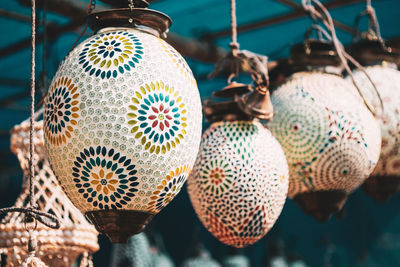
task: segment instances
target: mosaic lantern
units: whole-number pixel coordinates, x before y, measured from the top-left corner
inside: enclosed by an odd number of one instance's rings
[[[379,157],[381,137],[378,123],[365,106],[350,82],[343,79],[340,75],[341,70],[337,68],[340,64],[331,45],[327,43],[311,42],[311,54],[304,53],[304,45],[296,46],[292,49],[294,72],[286,81],[275,90],[271,98],[276,114],[268,124],[270,130],[280,143],[285,153],[289,165],[290,179],[288,196],[296,201],[303,208],[305,212],[311,214],[319,221],[327,221],[331,214],[340,210],[345,202],[347,195],[360,186],[373,170]]]
[[[381,43],[374,41],[364,41],[357,44],[353,45],[352,53],[358,60],[364,64],[368,74],[374,83],[382,99],[383,105],[383,116],[378,118],[381,130],[382,138],[382,142],[380,158],[370,178],[363,184],[363,189],[376,200],[381,202],[385,201],[393,194],[400,190],[400,89],[400,73],[397,69],[397,66],[400,62],[400,51],[394,51],[391,47],[390,51],[384,49]],[[380,104],[374,92],[371,84],[363,72],[355,70],[354,77],[359,84],[363,93],[370,103],[372,103],[378,111],[380,107]]]
[[[193,170],[188,182],[188,192],[193,206],[199,218],[205,227],[218,239],[225,244],[236,247],[243,247],[254,243],[264,236],[271,228],[280,214],[285,202],[288,185],[288,168],[284,154],[279,144],[267,129],[259,121],[232,121],[214,122],[203,135],[199,153]]]
[[[36,122],[34,126],[33,138],[34,152],[33,161],[34,167],[34,203],[44,212],[50,212],[59,218],[61,227],[57,229],[51,229],[39,222],[34,233],[40,249],[37,253],[38,258],[48,266],[69,267],[81,256],[80,266],[90,266],[91,260],[91,255],[99,249],[97,241],[97,231],[85,218],[81,212],[75,207],[63,192],[61,187],[50,167],[44,151],[43,132],[43,122]],[[34,227],[35,222],[25,223],[25,216],[21,213],[10,213],[0,221],[0,254],[7,256],[4,262],[0,262],[2,266],[10,267],[17,266],[23,266],[24,259],[29,256],[28,245],[29,236],[26,229]],[[12,128],[11,135],[11,150],[17,157],[25,176],[29,177],[29,134],[30,124],[28,120]],[[24,179],[21,193],[15,202],[14,207],[24,207],[29,201],[29,191],[28,180]]]
[[[149,220],[171,201],[179,192],[191,170],[198,150],[201,133],[201,104],[196,82],[189,67],[177,51],[159,37],[164,35],[171,22],[167,16],[156,11],[143,8],[133,8],[107,11],[95,13],[89,16],[89,23],[96,33],[76,47],[63,61],[53,79],[44,104],[44,127],[47,155],[54,171],[69,198],[95,225],[99,232],[107,234],[113,242],[126,242],[131,235],[142,231]]]

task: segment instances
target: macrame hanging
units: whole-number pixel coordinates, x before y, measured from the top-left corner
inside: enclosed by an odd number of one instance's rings
[[[38,258],[49,266],[64,267],[70,266],[74,263],[78,256],[84,256],[83,261],[90,262],[90,255],[99,249],[97,241],[97,232],[93,226],[89,224],[81,212],[74,207],[63,191],[50,167],[49,163],[45,156],[43,140],[43,125],[41,121],[34,124],[34,134],[33,138],[35,151],[33,158],[34,172],[34,189],[35,193],[34,198],[34,204],[42,211],[55,215],[60,221],[60,229],[52,229],[42,224],[37,224],[35,233],[37,244],[41,249],[37,253]],[[28,241],[28,234],[25,229],[33,228],[34,222],[26,224],[24,215],[21,213],[10,213],[1,221],[0,230],[0,249],[3,254],[7,255],[7,266],[21,266],[23,259],[27,257],[29,253],[26,248]],[[29,122],[26,121],[16,126],[11,130],[11,150],[17,157],[24,172],[26,178],[29,174]],[[28,181],[24,178],[22,191],[15,203],[13,207],[21,207],[26,206],[28,202],[29,192]]]

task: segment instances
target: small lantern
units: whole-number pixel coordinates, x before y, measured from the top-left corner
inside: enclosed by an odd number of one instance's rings
[[[35,232],[38,245],[40,249],[37,253],[37,257],[42,261],[49,266],[66,267],[70,267],[76,260],[80,256],[82,256],[81,266],[85,266],[84,261],[90,261],[91,255],[99,249],[97,238],[98,233],[93,226],[89,224],[81,212],[73,206],[71,202],[63,192],[61,187],[50,167],[49,163],[45,155],[43,137],[43,122],[38,122],[34,124],[33,144],[34,148],[33,163],[35,167],[34,172],[34,203],[44,212],[50,212],[58,217],[60,221],[60,229],[52,229],[40,223],[37,224],[37,228]],[[10,213],[1,221],[0,228],[0,254],[7,255],[6,264],[1,266],[23,266],[23,261],[29,254],[27,248],[29,236],[26,229],[34,228],[35,222],[26,223],[24,214],[18,213]],[[28,120],[18,125],[11,130],[11,150],[17,156],[26,178],[29,174],[29,131],[30,125]],[[22,190],[13,207],[24,207],[28,201],[29,190],[28,181],[24,178]]]
[[[280,143],[288,160],[290,175],[289,191],[288,195],[292,198],[308,213],[312,214],[317,220],[324,221],[328,220],[331,214],[340,210],[345,202],[347,195],[360,186],[373,170],[379,157],[381,138],[378,123],[365,106],[350,82],[344,80],[341,76],[340,62],[335,51],[330,43],[309,40],[306,48],[303,44],[293,47],[291,63],[293,74],[273,92],[271,99],[276,112],[274,118],[268,123],[268,127]]]
[[[113,242],[126,242],[131,235],[142,231],[149,220],[171,201],[179,192],[191,170],[197,153],[201,134],[201,104],[196,82],[189,67],[177,51],[160,38],[167,31],[172,21],[165,14],[139,6],[140,8],[127,8],[94,13],[89,16],[89,23],[96,33],[76,47],[63,61],[54,77],[44,104],[44,127],[47,153],[53,169],[69,198],[94,224],[100,232],[108,235]],[[134,1],[142,4],[146,1]]]
[[[382,137],[382,142],[380,158],[376,167],[368,180],[364,183],[363,188],[366,193],[370,195],[376,200],[381,202],[385,201],[393,194],[400,190],[400,86],[400,73],[397,69],[397,66],[400,62],[400,52],[388,47],[377,41],[371,41],[365,40],[352,46],[352,55],[359,61],[366,66],[365,69],[377,88],[383,103],[383,113],[379,120]],[[376,109],[380,109],[380,104],[377,99],[376,95],[372,94],[373,90],[370,82],[362,71],[356,69],[353,74],[355,79],[359,84],[363,93],[370,103],[372,103]]]
[[[243,247],[254,243],[264,236],[271,228],[280,214],[286,199],[288,184],[288,171],[285,156],[278,142],[262,124],[256,121],[222,121],[213,123],[203,135],[199,153],[192,173],[188,181],[188,192],[193,206],[199,218],[205,227],[218,239],[225,244],[236,247]]]

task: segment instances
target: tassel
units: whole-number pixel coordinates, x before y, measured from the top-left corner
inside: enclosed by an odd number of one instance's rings
[[[87,252],[86,252],[82,255],[82,259],[81,259],[79,267],[94,267],[92,260],[92,256]]]
[[[22,264],[22,267],[49,267],[44,263],[40,260],[40,259],[36,257],[34,253],[31,253],[25,260]]]

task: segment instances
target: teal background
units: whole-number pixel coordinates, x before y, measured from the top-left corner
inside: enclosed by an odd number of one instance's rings
[[[273,255],[273,247],[280,241],[283,245],[286,258],[300,258],[309,266],[400,266],[400,218],[398,210],[400,203],[400,193],[384,204],[378,204],[358,190],[350,196],[341,219],[333,218],[327,223],[319,224],[312,218],[303,214],[299,207],[290,200],[287,201],[280,217],[272,231],[262,240],[243,251],[250,258],[253,266],[265,266],[265,262]],[[15,156],[9,151],[9,129],[29,116],[29,48],[0,58],[0,207],[12,206],[20,190],[22,174]],[[176,263],[180,263],[188,254],[192,242],[193,232],[198,231],[199,238],[216,259],[220,260],[227,252],[227,247],[221,244],[205,230],[195,215],[185,189],[175,200],[154,219],[152,226],[162,234],[167,250]],[[230,20],[229,0],[157,0],[151,7],[166,13],[174,20],[170,31],[186,37],[199,38],[207,34],[229,27]],[[268,55],[272,60],[287,56],[291,45],[302,41],[305,32],[310,23],[308,18],[303,17],[291,21],[239,34],[241,48]],[[291,8],[273,0],[237,0],[238,25],[242,25],[263,19],[270,18],[292,12]],[[375,0],[373,3],[380,21],[383,38],[389,39],[400,37],[400,0]],[[30,36],[30,23],[0,17],[0,50]],[[49,42],[47,66],[50,79],[55,72],[60,62],[68,52],[78,35],[78,31],[64,34],[59,38]],[[226,84],[223,79],[207,80],[206,76],[213,68],[213,64],[207,64],[191,59],[187,59],[198,81],[199,89],[203,100],[212,93]],[[363,8],[363,2],[333,9],[331,13],[333,18],[348,25],[352,25],[355,17]],[[94,256],[95,266],[102,267],[109,266],[111,253],[109,241],[104,236],[100,237],[101,250]],[[2,0],[0,4],[0,8],[30,16],[30,8],[20,5],[17,0],[9,1]],[[68,24],[69,19],[49,12],[47,20],[59,24]],[[42,72],[42,44],[37,45],[37,77]],[[351,43],[351,35],[337,29],[339,38],[346,44]],[[230,41],[229,36],[215,40],[216,45],[227,48]],[[3,100],[18,95],[22,95],[17,100],[5,106]],[[90,30],[85,36],[91,35]]]

